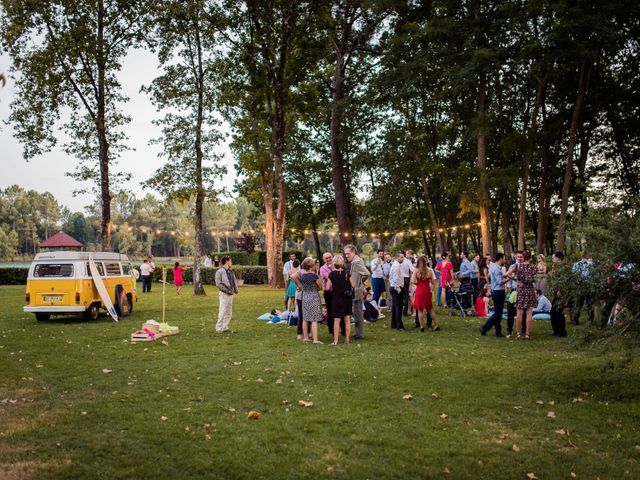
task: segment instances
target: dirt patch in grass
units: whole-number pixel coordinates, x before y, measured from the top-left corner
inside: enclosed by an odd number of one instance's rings
[[[28,480],[37,478],[45,471],[57,470],[63,465],[59,463],[53,463],[29,461],[21,461],[23,462],[9,463],[0,463],[0,477],[4,480]]]

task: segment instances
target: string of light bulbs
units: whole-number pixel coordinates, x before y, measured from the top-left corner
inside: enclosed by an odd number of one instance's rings
[[[316,230],[317,235],[325,235],[331,237],[348,237],[351,235],[358,238],[368,237],[375,238],[379,237],[383,238],[396,236],[403,237],[414,237],[422,234],[422,230],[415,229],[392,232],[388,231],[376,232],[366,232],[362,231],[341,233],[334,230]],[[138,232],[144,234],[154,234],[158,236],[166,235],[171,236],[188,236],[193,235],[193,232],[187,231],[180,231],[173,229],[142,227],[112,224],[110,228],[114,231],[119,231],[124,230],[130,232]],[[258,228],[260,229],[238,230],[210,230],[205,233],[213,237],[224,237],[248,235],[265,234],[267,228]],[[459,230],[465,230],[469,231],[472,227],[482,226],[482,222],[468,223],[462,225],[448,226],[441,226],[437,229],[438,233],[443,233],[447,231],[454,233]],[[291,234],[302,233],[306,236],[314,232],[310,229],[302,229],[290,228],[285,230]],[[428,234],[435,233],[435,229],[426,229],[423,233]]]

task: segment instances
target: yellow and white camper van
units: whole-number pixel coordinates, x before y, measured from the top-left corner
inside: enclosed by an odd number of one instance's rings
[[[100,308],[107,308],[105,304],[110,302],[116,307],[118,315],[125,316],[130,315],[137,298],[134,270],[127,256],[116,253],[97,253],[62,251],[37,254],[30,267],[27,281],[24,311],[34,313],[37,320],[48,320],[51,315],[64,314],[84,314],[86,319],[93,320],[98,318]],[[92,277],[90,261],[94,262],[99,278]],[[100,288],[110,298],[102,298],[96,283],[102,283],[105,288]]]

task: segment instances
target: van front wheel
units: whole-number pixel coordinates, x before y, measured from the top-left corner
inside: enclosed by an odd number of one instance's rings
[[[86,320],[94,321],[98,319],[99,315],[99,308],[98,304],[95,303],[90,305],[88,309],[86,310],[84,315]]]
[[[36,313],[35,316],[37,321],[47,321],[49,320],[51,315],[46,313]]]

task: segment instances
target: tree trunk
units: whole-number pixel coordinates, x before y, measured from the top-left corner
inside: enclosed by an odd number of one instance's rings
[[[486,167],[486,76],[482,71],[479,76],[478,91],[478,124],[477,143],[477,161],[479,173],[478,196],[481,227],[482,247],[485,253],[489,253],[493,252],[491,237],[489,213],[488,208],[487,176]]]
[[[546,113],[546,104],[543,97],[542,106],[542,113],[544,125],[544,134],[542,144],[542,170],[540,178],[540,184],[538,198],[538,221],[536,235],[536,253],[542,253],[547,250],[545,246],[547,242],[547,234],[549,226],[550,216],[549,204],[550,202],[550,189],[548,185],[549,174],[551,161],[550,156],[551,154],[548,143],[548,125]]]
[[[443,232],[440,232],[440,228],[435,212],[433,205],[430,198],[430,193],[427,181],[425,177],[421,176],[420,180],[422,187],[424,201],[428,211],[431,222],[432,228],[436,235],[438,243],[443,253],[446,249],[446,241]]]
[[[336,198],[336,220],[338,224],[338,233],[343,246],[349,243],[353,243],[353,225],[351,221],[351,203],[345,179],[344,168],[344,161],[340,147],[340,128],[342,117],[342,105],[340,105],[343,96],[344,76],[344,53],[337,46],[334,50],[336,55],[336,64],[331,87],[331,124],[330,128],[331,142],[331,177]]]
[[[195,295],[206,295],[201,280],[201,272],[200,259],[202,255],[203,215],[204,191],[202,169],[203,156],[202,145],[202,130],[204,103],[204,78],[201,41],[197,15],[196,13],[195,39],[197,48],[198,74],[197,82],[198,96],[195,145],[196,161],[195,175],[196,191],[194,224],[195,236],[193,273],[193,287]]]
[[[317,227],[314,225],[312,229],[312,234],[317,257],[321,262],[322,260],[322,254],[320,242],[319,237],[317,230]]]
[[[582,62],[580,70],[579,86],[570,128],[567,158],[561,200],[561,206],[556,247],[556,251],[564,251],[566,239],[566,225],[568,210],[568,204],[573,171],[573,165],[574,151],[580,115],[582,110],[590,75],[591,67],[591,60],[585,56]]]
[[[518,250],[523,250],[526,248],[525,241],[525,223],[527,192],[530,166],[533,156],[537,131],[537,118],[545,91],[549,75],[546,71],[543,77],[539,80],[537,92],[533,110],[531,114],[529,131],[528,136],[528,143],[522,171],[521,188],[518,217],[518,235],[517,246]]]
[[[101,203],[101,250],[106,252],[111,251],[111,201],[109,171],[109,145],[107,140],[106,125],[106,62],[104,52],[104,19],[105,13],[103,0],[98,0],[97,45],[98,50],[97,59],[98,81],[97,104],[97,128],[99,147],[100,181]]]
[[[510,257],[511,255],[510,230],[511,218],[511,206],[510,202],[508,189],[506,187],[502,187],[502,239],[503,251],[505,256]]]

